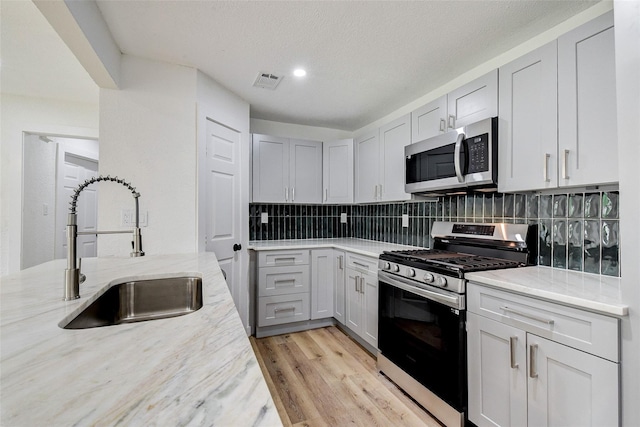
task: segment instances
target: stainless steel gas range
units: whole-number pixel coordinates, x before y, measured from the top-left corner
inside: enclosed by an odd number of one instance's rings
[[[466,420],[467,402],[466,305],[466,272],[522,267],[535,261],[536,233],[531,226],[518,224],[434,222],[431,233],[434,240],[434,249],[385,252],[379,257],[379,308],[378,369],[387,376],[447,426],[463,426]]]

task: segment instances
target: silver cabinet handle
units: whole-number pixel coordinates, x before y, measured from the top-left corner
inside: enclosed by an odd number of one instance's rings
[[[379,186],[379,199],[381,200],[383,196],[383,186],[381,183]]]
[[[294,285],[296,281],[295,278],[291,278],[289,279],[280,279],[274,280],[274,284],[281,283],[294,283]]]
[[[274,311],[274,313],[277,313],[283,311],[295,311],[295,307],[293,306],[288,307],[276,308]]]
[[[343,260],[344,256],[342,255],[341,254],[338,258],[339,264],[339,269],[343,270],[344,269]]]
[[[324,201],[327,201],[328,199],[328,190],[329,189],[325,188],[325,194]]]
[[[454,153],[454,165],[455,171],[457,178],[460,183],[464,182],[464,177],[462,171],[460,160],[460,155],[461,151],[462,143],[465,137],[465,133],[460,133],[455,144]]]
[[[274,258],[274,262],[285,261],[295,261],[296,258],[294,257],[276,257],[278,258]]]
[[[360,293],[364,294],[364,277],[360,277]]]
[[[552,156],[548,153],[545,153],[543,163],[543,178],[544,182],[550,182],[549,173],[548,174],[550,156]]]
[[[377,200],[378,198],[378,185],[375,185],[374,188],[374,200]]]
[[[358,261],[353,261],[353,264],[367,269],[367,270],[369,269],[369,265],[357,262]]]
[[[568,161],[569,151],[571,150],[565,149],[563,151],[562,174],[563,179],[569,179],[568,172]]]
[[[285,201],[288,201],[288,187],[285,187]]]
[[[359,292],[359,287],[358,289],[359,281],[359,276],[355,276],[355,291],[358,292]]]
[[[538,376],[536,364],[537,353],[538,345],[534,344],[529,346],[529,359],[530,357],[529,365],[530,369],[529,370],[529,377],[532,378],[537,378]]]
[[[440,119],[440,126],[439,130],[442,132],[445,132],[446,130],[446,123],[445,119]]]
[[[515,352],[517,341],[517,336],[513,336],[509,338],[510,352],[510,366],[512,369],[516,369],[520,366],[516,363],[515,356]]]
[[[455,116],[453,115],[449,115],[448,120],[448,127],[452,129],[456,128],[455,127]]]
[[[295,189],[296,188],[292,187],[292,196],[291,200],[292,202],[295,201]]]
[[[548,324],[550,326],[554,324],[554,320],[552,319],[545,318],[531,314],[522,312],[511,308],[506,306],[501,306],[500,309],[506,312],[511,313],[534,320],[539,322]]]

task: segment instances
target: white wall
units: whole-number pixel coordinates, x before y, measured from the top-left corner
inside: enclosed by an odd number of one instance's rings
[[[98,138],[98,113],[97,104],[83,104],[18,96],[5,94],[0,94],[1,111],[0,179],[0,276],[20,271],[21,236],[22,224],[22,184],[23,168],[22,164],[23,132],[51,135],[69,135],[90,138]]]
[[[285,123],[256,119],[251,119],[251,133],[262,134],[291,138],[325,141],[329,141],[348,138],[351,138],[352,132],[341,130]]]
[[[616,68],[620,190],[622,197],[620,208],[620,218],[622,285],[623,301],[629,305],[629,316],[622,321],[622,396],[623,426],[631,426],[638,425],[640,418],[640,343],[640,270],[638,242],[640,242],[640,169],[637,164],[640,159],[640,83],[640,1],[616,1],[614,11],[616,48]]]
[[[197,176],[196,153],[196,69],[123,55],[120,73],[120,90],[100,89],[100,174],[117,176],[130,182],[140,194],[140,211],[148,211],[148,226],[142,229],[143,250],[148,254],[193,252],[197,250],[196,182]],[[121,209],[134,209],[134,199],[129,191],[115,183],[100,183],[98,225],[100,230],[121,229]],[[131,237],[127,235],[99,235],[97,256],[128,255],[131,251]]]

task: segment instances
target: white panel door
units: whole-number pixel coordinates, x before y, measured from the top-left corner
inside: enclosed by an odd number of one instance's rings
[[[450,130],[462,127],[484,119],[497,116],[498,112],[498,70],[496,69],[477,79],[453,91],[447,95],[447,102],[448,114],[447,125]]]
[[[355,139],[355,193],[354,197],[356,203],[376,202],[379,198],[379,158],[380,156],[379,133],[377,129]]]
[[[557,187],[557,42],[554,41],[523,56],[500,68],[499,97],[499,162],[498,185],[500,191],[525,191]]]
[[[354,185],[354,152],[353,139],[345,139],[341,140],[333,141],[323,143],[323,202],[330,204],[348,204],[353,203]]]
[[[377,273],[369,273],[365,274],[362,274],[362,287],[361,291],[363,294],[363,319],[362,323],[363,327],[362,335],[365,340],[375,348],[378,349],[378,280]]]
[[[405,163],[404,148],[411,143],[411,115],[408,114],[380,128],[379,132],[380,156],[379,164],[380,166],[380,175],[379,179],[380,183],[379,196],[378,200],[383,201],[399,201],[411,199],[411,194],[406,193],[404,189],[405,179]]]
[[[253,202],[276,203],[289,202],[289,140],[286,138],[281,138],[265,135],[253,134]]]
[[[311,251],[311,319],[321,319],[333,317],[334,311],[334,262],[333,249],[319,249]]]
[[[239,222],[241,205],[240,171],[241,133],[206,117],[206,213],[206,251],[210,251],[215,253],[221,268],[226,275],[226,281],[237,308],[240,312],[242,295],[239,270],[240,266],[238,248],[242,241],[242,226]]]
[[[322,142],[318,141],[301,140],[291,139],[289,143],[289,166],[290,170],[289,175],[289,202],[296,203],[309,203],[318,204],[322,202]]]
[[[585,185],[618,182],[616,84],[613,12],[609,12],[571,31],[558,39],[558,94],[560,178],[559,186]]]
[[[411,143],[415,143],[441,134],[448,130],[446,121],[447,115],[447,96],[445,95],[415,110],[411,114],[411,129],[412,127]]]
[[[619,426],[619,365],[604,359],[531,334],[527,334],[527,350],[529,354],[528,379],[528,425],[537,427],[554,426],[572,427],[595,426]]]
[[[362,318],[363,308],[362,295],[359,290],[361,274],[357,271],[348,267],[346,270],[346,277],[345,290],[346,298],[345,321],[346,326],[359,335],[362,333]]]
[[[56,258],[67,258],[67,243],[66,228],[70,202],[75,189],[86,180],[98,175],[98,161],[81,157],[65,151],[59,143],[58,156],[58,177],[56,203],[56,249],[55,254]],[[80,194],[77,201],[77,231],[97,231],[97,199],[98,185],[94,183],[84,189]],[[97,257],[97,235],[92,235],[78,235],[77,240],[77,258]]]
[[[346,260],[345,253],[342,251],[333,250],[334,266],[334,318],[342,324],[345,324],[346,314],[345,316],[346,290],[345,286],[346,282],[346,275],[345,264]]]
[[[525,426],[527,421],[526,333],[518,329],[472,313],[467,311],[467,352],[468,374],[469,420],[479,427],[512,426]]]

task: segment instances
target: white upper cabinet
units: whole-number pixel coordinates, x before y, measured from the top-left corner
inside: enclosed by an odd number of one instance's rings
[[[411,115],[408,114],[380,128],[379,132],[380,144],[380,164],[378,201],[398,201],[411,199],[411,194],[406,193],[404,189],[405,179],[405,165],[404,148],[411,143]]]
[[[411,124],[412,130],[411,139],[411,143],[415,143],[438,135],[447,131],[447,96],[445,95],[415,110],[411,114]]]
[[[321,203],[322,197],[322,142],[291,139],[263,135],[253,134],[253,201],[265,203]]]
[[[503,192],[550,188],[554,188],[558,186],[557,168],[557,42],[554,41],[527,54],[500,68],[499,73],[499,158],[498,189]]]
[[[289,202],[296,203],[321,203],[322,197],[322,142],[290,139],[290,150],[289,161],[290,175]]]
[[[379,156],[380,158],[379,130],[377,129],[355,138],[355,193],[354,197],[356,203],[365,203],[378,201],[379,197]]]
[[[618,182],[617,139],[617,123],[614,32],[613,12],[609,12],[569,32],[558,39],[558,82],[559,186],[569,186]]]
[[[330,204],[349,204],[354,202],[354,143],[353,139],[345,139],[336,141],[324,142],[323,147],[323,202]]]
[[[360,203],[409,200],[412,196],[404,191],[404,146],[411,144],[411,115],[408,114],[380,128],[362,135],[355,139],[355,155],[356,159],[355,176],[355,202]]]
[[[447,107],[448,113],[447,122],[448,130],[456,129],[476,122],[488,118],[498,116],[498,70],[496,69],[466,84],[451,92],[447,96]]]
[[[487,118],[498,116],[498,70],[496,69],[417,109],[411,113],[411,143],[415,143]]]
[[[253,161],[253,201],[256,202],[280,203],[285,201],[285,190],[289,185],[289,140],[286,138],[282,138],[264,135],[254,134],[252,139],[253,145],[252,149]]]

